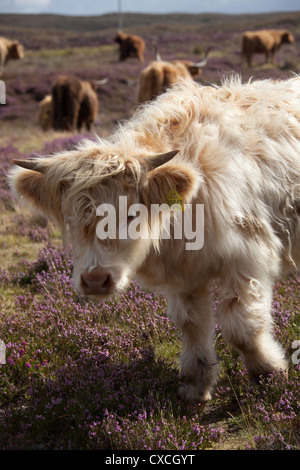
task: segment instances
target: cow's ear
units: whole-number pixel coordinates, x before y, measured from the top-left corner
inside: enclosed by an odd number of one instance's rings
[[[190,203],[191,201],[198,191],[201,178],[195,168],[185,162],[184,164],[178,163],[168,163],[168,164],[161,166],[154,170],[147,173],[146,183],[143,191],[146,197],[147,202],[151,204],[159,204],[168,203],[168,196],[171,191],[176,191],[182,199],[183,203]]]
[[[61,195],[57,189],[57,183],[55,188],[53,184],[49,184],[49,179],[44,172],[34,170],[23,167],[27,164],[21,166],[17,166],[12,169],[9,176],[9,180],[10,186],[14,195],[20,198],[41,213],[49,217],[49,216],[54,218],[59,222],[61,222]],[[19,165],[16,160],[16,165]]]

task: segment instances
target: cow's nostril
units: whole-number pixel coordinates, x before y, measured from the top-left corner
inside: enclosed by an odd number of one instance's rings
[[[81,281],[80,285],[85,295],[104,295],[108,294],[111,289],[112,285],[112,278],[110,274],[99,269],[95,268],[94,270],[90,271],[84,271],[81,275]]]
[[[81,278],[80,281],[81,279],[80,285],[83,290],[86,290],[84,289],[88,288],[88,286],[84,279],[84,276],[82,275],[79,277]]]
[[[111,285],[111,277],[108,273],[106,280],[103,283],[102,288],[105,289],[109,290],[109,289]]]

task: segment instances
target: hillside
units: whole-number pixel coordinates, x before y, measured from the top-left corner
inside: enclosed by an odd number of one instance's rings
[[[232,29],[234,24],[237,29],[268,27],[281,28],[283,24],[290,28],[299,26],[299,21],[300,11],[296,12],[236,15],[228,15],[212,13],[198,14],[170,13],[172,14],[155,14],[123,13],[123,24],[124,28],[144,29],[148,27],[163,25],[174,27],[210,29],[211,25]],[[67,16],[51,14],[26,14],[22,15],[14,14],[0,14],[0,26],[11,28],[46,29],[79,32],[90,32],[114,29],[118,28],[118,15],[114,13],[97,16]]]
[[[175,32],[190,33],[206,33],[210,35],[212,31],[232,32],[239,33],[246,29],[274,28],[279,29],[291,29],[296,34],[300,33],[300,11],[285,13],[272,13],[256,15],[237,15],[205,14],[172,14],[164,15],[127,13],[123,15],[123,27],[125,31],[131,31],[148,36],[155,36],[165,33]],[[55,32],[59,38],[61,34],[66,36],[67,42],[69,37],[82,36],[82,46],[86,40],[91,45],[96,45],[97,39],[101,41],[109,41],[118,28],[118,14],[109,14],[98,16],[88,16],[84,17],[55,15],[51,14],[25,15],[1,14],[0,19],[0,35],[10,35],[17,34],[27,47],[31,48],[33,38],[42,35],[49,34],[48,40],[58,47],[58,41],[51,37]],[[79,37],[76,38],[79,44]]]

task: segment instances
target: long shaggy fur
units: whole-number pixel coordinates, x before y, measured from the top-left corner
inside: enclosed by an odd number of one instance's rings
[[[113,292],[123,289],[135,275],[149,287],[160,290],[168,296],[170,313],[183,332],[182,373],[187,382],[180,392],[185,399],[207,401],[217,377],[217,363],[213,346],[213,316],[208,289],[209,282],[217,277],[222,300],[217,314],[225,339],[239,350],[250,373],[256,375],[288,367],[284,352],[273,336],[271,311],[273,282],[280,276],[296,270],[300,263],[300,77],[295,77],[285,81],[259,81],[242,84],[239,78],[233,77],[221,86],[203,87],[191,81],[181,83],[149,104],[140,107],[131,120],[124,124],[107,140],[85,141],[76,150],[37,160],[44,173],[20,169],[12,172],[12,184],[16,192],[41,210],[57,219],[63,227],[69,224],[74,252],[74,284],[81,291],[81,273],[100,267],[108,272],[113,281]],[[96,238],[96,209],[99,204],[110,202],[117,208],[119,195],[128,195],[129,203],[142,202],[147,206],[165,203],[168,191],[174,188],[181,194],[185,203],[204,204],[204,247],[197,251],[186,251],[185,240],[107,240],[102,242]],[[176,148],[180,152],[170,161],[152,171],[147,171],[147,162],[152,155],[167,152]]]

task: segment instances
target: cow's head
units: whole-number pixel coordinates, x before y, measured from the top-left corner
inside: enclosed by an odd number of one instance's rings
[[[287,43],[291,44],[292,43],[295,41],[293,34],[288,31],[282,31],[281,36],[281,40],[282,44]]]
[[[24,58],[24,46],[18,41],[14,41],[11,45],[9,49],[9,57],[12,59],[20,59]]]
[[[121,31],[118,31],[117,35],[115,36],[114,41],[120,44],[127,38],[127,35]]]
[[[202,73],[202,69],[207,65],[208,59],[208,55],[211,49],[211,47],[210,47],[206,49],[204,57],[201,61],[197,62],[186,61],[184,60],[182,61],[185,66],[193,79]]]
[[[158,239],[161,228],[161,213],[155,213],[154,219],[150,221],[151,205],[160,205],[166,203],[169,190],[177,190],[185,203],[189,203],[197,192],[199,179],[195,169],[187,163],[180,163],[179,159],[174,158],[178,151],[172,151],[158,155],[119,156],[93,143],[81,147],[73,151],[58,154],[52,157],[13,162],[18,166],[12,170],[10,178],[13,191],[45,215],[57,221],[64,233],[68,232],[72,247],[74,264],[73,279],[75,288],[85,295],[100,296],[113,294],[127,286],[132,276],[145,261],[150,249],[156,245],[152,238]],[[141,234],[150,233],[151,237],[138,237],[124,236],[130,224],[138,221],[139,225],[138,230]],[[140,204],[149,209],[143,215],[136,204]],[[149,231],[149,223],[153,224],[153,232]]]

